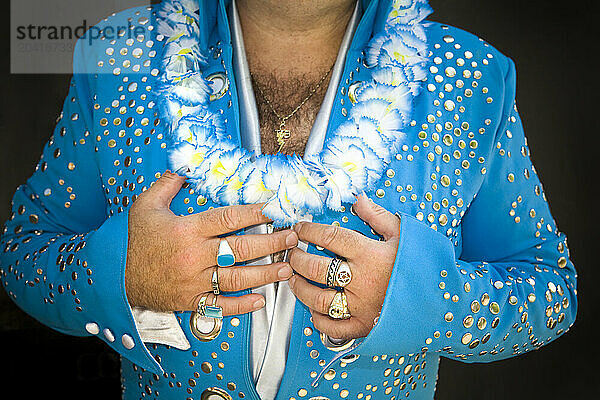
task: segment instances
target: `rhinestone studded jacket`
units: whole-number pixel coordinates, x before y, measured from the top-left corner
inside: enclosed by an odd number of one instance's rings
[[[425,24],[432,61],[403,144],[379,182],[367,194],[387,209],[402,216],[402,224],[399,248],[378,324],[352,351],[343,356],[322,339],[310,321],[310,313],[304,304],[296,302],[287,362],[277,399],[433,399],[440,356],[467,362],[492,362],[532,351],[558,338],[574,323],[577,307],[576,272],[569,258],[565,235],[559,233],[532,162],[515,102],[516,73],[513,62],[484,41],[459,29],[430,22]],[[74,74],[61,116],[33,175],[17,189],[1,239],[0,278],[8,294],[24,311],[50,327],[70,335],[96,335],[122,356],[123,398],[208,399],[258,398],[249,368],[250,316],[224,317],[222,333],[212,341],[201,342],[189,331],[190,312],[175,313],[192,347],[186,351],[141,341],[124,289],[128,212],[133,200],[167,169],[167,138],[158,113],[156,86],[162,45],[156,36],[157,19],[152,8],[137,8],[115,14],[96,25],[108,34],[108,27],[125,27],[114,36],[78,42],[74,57]],[[228,89],[211,97],[211,108],[223,114],[229,136],[239,139],[239,109],[232,65],[232,50],[224,0],[206,7],[201,34],[209,55],[207,73],[224,73]],[[354,37],[328,126],[328,136],[344,120],[350,106],[349,86],[370,78],[370,70],[364,66],[364,46],[382,24],[380,20],[390,2],[364,0],[364,14]],[[185,186],[170,205],[177,215],[197,213],[217,205]],[[328,211],[314,221],[344,226],[374,237],[374,233],[346,206],[342,212]],[[311,245],[309,252],[323,253]]]

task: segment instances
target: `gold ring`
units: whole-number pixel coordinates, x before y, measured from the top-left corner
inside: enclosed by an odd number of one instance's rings
[[[343,289],[341,291],[337,291],[329,307],[328,314],[331,318],[338,319],[349,319],[351,316],[348,306],[347,298],[345,293]]]
[[[201,317],[211,318],[218,319],[223,319],[222,311],[222,307],[216,305],[217,301],[217,295],[214,295],[212,305],[207,305],[206,302],[209,295],[206,295],[201,297],[198,303],[196,313]]]
[[[205,315],[205,306],[208,296],[202,296],[198,302],[197,305],[196,313],[200,316],[204,317]]]
[[[221,331],[223,323],[222,316],[222,308],[216,305],[217,297],[215,294],[211,306],[207,306],[206,303],[208,296],[202,296],[198,303],[196,311],[191,313],[190,318],[190,328],[193,335],[201,341],[205,342],[210,341],[218,337]]]

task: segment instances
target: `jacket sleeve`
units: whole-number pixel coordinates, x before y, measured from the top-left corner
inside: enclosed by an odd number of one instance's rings
[[[94,106],[93,75],[75,72],[62,111],[53,135],[44,148],[42,157],[33,175],[17,189],[12,202],[12,212],[2,232],[0,258],[0,279],[9,296],[21,309],[51,328],[70,335],[96,335],[110,345],[114,350],[146,369],[157,372],[162,370],[140,340],[124,288],[124,275],[128,235],[126,211],[108,218],[103,185],[96,160],[95,146],[98,139],[92,129],[92,110]],[[86,64],[78,42],[74,62],[76,69]]]
[[[405,354],[423,351],[432,351],[468,362],[486,362],[502,359],[536,349],[554,340],[569,329],[575,320],[577,305],[576,272],[570,260],[565,236],[559,232],[550,212],[543,189],[529,157],[529,151],[515,103],[516,72],[513,62],[509,60],[506,76],[503,112],[486,169],[484,180],[461,221],[462,251],[455,251],[455,245],[449,238],[409,215],[401,214],[401,237],[397,256],[379,322],[362,344],[360,351],[369,354]],[[390,349],[390,331],[398,339]]]

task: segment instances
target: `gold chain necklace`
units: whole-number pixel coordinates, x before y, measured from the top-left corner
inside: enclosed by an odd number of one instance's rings
[[[285,116],[281,116],[275,109],[272,104],[265,95],[257,81],[251,73],[251,76],[261,96],[265,101],[273,113],[279,120],[279,129],[275,130],[276,139],[279,146],[278,151],[280,153],[286,142],[286,140],[290,138],[291,134],[290,130],[286,129],[285,124],[316,92],[332,70],[335,64],[333,64],[325,74],[321,78],[318,83],[314,86],[306,97],[296,106],[292,112]]]

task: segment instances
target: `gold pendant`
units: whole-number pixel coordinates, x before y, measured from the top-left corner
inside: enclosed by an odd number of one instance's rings
[[[290,135],[291,132],[289,130],[285,129],[285,120],[280,123],[279,129],[275,130],[277,141],[277,143],[279,146],[278,152],[281,152],[286,140],[289,139]]]

